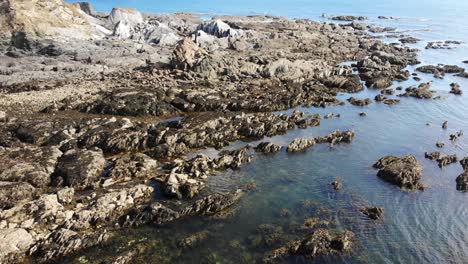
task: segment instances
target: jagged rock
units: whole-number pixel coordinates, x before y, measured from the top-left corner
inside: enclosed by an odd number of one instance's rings
[[[30,253],[38,260],[44,262],[52,260],[56,258],[74,253],[85,248],[101,244],[109,239],[111,237],[104,231],[95,233],[91,232],[79,233],[68,229],[62,228],[53,232],[32,248]]]
[[[459,191],[468,191],[468,170],[466,170],[456,178],[456,189]]]
[[[351,143],[354,138],[355,134],[354,132],[350,130],[346,131],[335,130],[330,134],[326,136],[322,137],[318,137],[316,138],[316,142],[321,144],[324,143],[329,143],[333,146],[340,143]]]
[[[101,178],[103,172],[106,165],[106,161],[101,150],[97,149],[98,150],[72,150],[68,151],[60,158],[55,174],[59,181],[63,180],[63,184],[66,186],[72,187],[78,190],[82,190],[89,187],[95,187]]]
[[[410,97],[414,97],[420,99],[431,99],[433,96],[433,91],[430,90],[432,83],[430,82],[426,83],[424,83],[419,85],[416,89],[416,87],[409,87],[404,91],[406,92],[397,96]]]
[[[270,142],[263,142],[261,143],[255,147],[255,149],[257,152],[266,153],[274,153],[279,152],[282,148],[282,146],[277,145]]]
[[[425,154],[425,158],[432,160],[436,160],[440,158],[441,154],[440,152],[432,152],[430,153],[426,152]]]
[[[335,254],[349,250],[351,246],[354,235],[351,231],[345,231],[344,233],[337,235],[332,235],[329,230],[323,229],[318,229],[302,240],[294,241],[289,242],[287,245],[267,253],[263,260],[266,263],[271,263],[276,260],[284,257],[297,255],[298,256],[303,256],[307,258],[313,258],[322,255]]]
[[[442,168],[446,166],[457,162],[458,160],[457,156],[455,155],[446,155],[448,156],[443,156],[437,159],[438,165],[441,169]]]
[[[134,208],[125,216],[121,217],[120,222],[120,226],[138,226],[150,223],[160,225],[173,221],[181,217],[181,216],[178,212],[171,209],[158,202],[151,203],[152,204],[138,208]]]
[[[465,70],[464,68],[454,65],[439,65],[435,66],[431,65],[426,65],[428,66],[423,66],[416,68],[416,71],[423,72],[423,73],[440,74],[459,74],[464,72]]]
[[[371,99],[368,98],[364,99],[358,99],[353,97],[349,97],[351,98],[347,99],[352,105],[359,106],[366,106],[372,103]]]
[[[37,192],[35,188],[31,184],[24,182],[0,182],[0,209],[10,208],[23,201],[28,200],[32,200],[35,196]]]
[[[150,178],[155,176],[157,167],[157,161],[144,154],[140,153],[128,155],[114,159],[111,171],[110,171],[108,176],[113,182],[117,182],[128,181],[134,178]]]
[[[299,152],[304,151],[312,146],[316,143],[314,138],[307,139],[305,138],[299,138],[295,139],[289,144],[287,148],[287,152]]]
[[[44,188],[50,185],[51,181],[51,176],[54,171],[59,157],[62,156],[62,152],[55,147],[40,147],[24,145],[20,147],[8,148],[0,148],[0,162],[3,164],[0,167],[0,181],[23,182],[29,183],[37,188]]]
[[[382,158],[373,165],[374,168],[379,169],[377,176],[384,180],[388,182],[396,185],[405,190],[420,190],[424,189],[423,185],[419,182],[422,176],[422,167],[413,155],[407,155],[403,157],[389,156]]]
[[[228,208],[238,201],[242,197],[243,193],[241,190],[238,190],[233,192],[227,193],[223,193],[210,195],[197,201],[192,205],[183,210],[182,215],[213,215],[222,211]]]
[[[215,160],[215,162],[218,168],[226,169],[229,168],[233,169],[237,169],[243,164],[251,162],[252,158],[249,153],[247,148],[241,148],[241,149],[230,151],[225,151],[220,153],[220,157],[219,158]]]
[[[320,114],[314,114],[306,117],[297,121],[296,124],[299,128],[304,129],[311,127],[319,126],[320,125],[320,121],[321,119]]]
[[[383,208],[379,207],[366,207],[361,209],[361,212],[370,218],[370,219],[374,220],[378,220],[379,219],[383,216],[384,210]]]

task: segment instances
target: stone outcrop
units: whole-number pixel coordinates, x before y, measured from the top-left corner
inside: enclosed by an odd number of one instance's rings
[[[423,185],[419,182],[422,176],[422,167],[413,155],[407,155],[403,157],[389,156],[385,157],[376,162],[373,166],[374,168],[379,169],[377,176],[382,179],[388,182],[398,186],[402,189],[411,191],[414,190],[420,190],[424,189]]]

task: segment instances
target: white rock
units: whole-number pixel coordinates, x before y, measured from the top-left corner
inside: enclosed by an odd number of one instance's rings
[[[143,17],[140,12],[134,9],[128,8],[113,8],[108,18],[108,22],[112,29],[113,28],[122,21],[123,21],[130,26],[133,27],[140,23],[143,23]]]
[[[202,24],[197,28],[211,35],[213,35],[220,38],[227,37],[236,37],[241,35],[243,31],[233,29],[227,24],[221,20],[217,19],[212,21],[206,22]]]

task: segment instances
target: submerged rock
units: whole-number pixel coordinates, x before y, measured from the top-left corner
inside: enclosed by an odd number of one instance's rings
[[[191,235],[178,241],[177,246],[180,248],[191,248],[204,241],[208,239],[210,234],[208,231],[200,231],[202,232],[198,232]]]
[[[267,253],[264,259],[264,263],[271,263],[276,260],[284,257],[293,256],[302,256],[308,258],[313,258],[317,256],[324,255],[341,253],[350,249],[355,234],[350,231],[346,231],[343,233],[336,235],[332,235],[328,229],[318,229],[302,240],[288,242],[288,244],[271,252]]]
[[[377,176],[386,181],[390,183],[394,184],[398,186],[402,189],[411,191],[416,190],[423,190],[424,188],[420,180],[422,176],[422,167],[414,156],[410,155],[407,155],[403,157],[387,156],[377,161],[373,166],[374,168],[379,169]]]
[[[343,185],[341,181],[336,180],[331,183],[331,184],[333,188],[333,189],[337,191],[342,189],[343,187]]]
[[[379,207],[364,207],[366,208],[362,208],[361,211],[364,215],[368,216],[369,218],[373,220],[377,220],[379,219],[383,216],[384,210],[383,208]]]

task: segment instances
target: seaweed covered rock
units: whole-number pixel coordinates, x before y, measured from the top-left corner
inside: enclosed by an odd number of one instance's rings
[[[344,252],[350,249],[354,237],[354,233],[350,231],[346,231],[340,234],[335,235],[331,234],[329,230],[325,229],[318,229],[301,240],[293,241],[284,246],[266,254],[263,260],[266,263],[271,263],[276,260],[286,257],[293,256],[302,256],[308,258],[313,258],[322,255],[335,254]]]
[[[423,190],[424,188],[420,180],[422,176],[422,167],[414,156],[410,155],[407,155],[403,157],[391,156],[387,156],[377,161],[373,166],[374,168],[379,169],[377,176],[386,181],[395,185],[399,186],[401,189],[410,191],[417,190]]]

